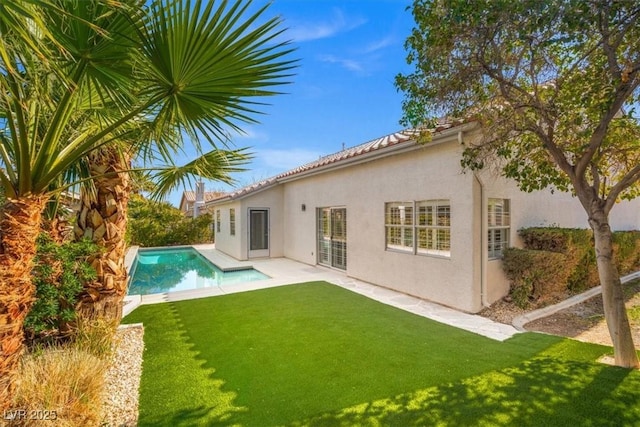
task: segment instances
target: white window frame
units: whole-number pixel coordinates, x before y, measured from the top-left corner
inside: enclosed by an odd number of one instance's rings
[[[387,202],[385,205],[385,243],[386,249],[396,251],[414,253],[414,202]]]
[[[487,243],[488,259],[498,259],[502,258],[503,250],[510,245],[510,199],[489,198],[487,205],[487,236],[488,240]]]
[[[451,206],[449,200],[441,199],[429,200],[406,202],[385,202],[385,249],[392,251],[449,258],[451,257]]]
[[[216,211],[216,233],[220,233],[221,231],[221,211],[222,210],[218,209]]]
[[[229,216],[230,234],[231,236],[235,236],[236,232],[236,223],[235,208],[230,208],[229,211]]]
[[[416,250],[418,254],[433,255],[447,257],[451,257],[451,206],[449,200],[440,199],[416,202],[416,236],[417,234]]]

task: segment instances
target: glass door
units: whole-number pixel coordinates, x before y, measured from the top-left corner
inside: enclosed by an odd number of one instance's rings
[[[347,231],[346,227],[347,223],[347,215],[346,208],[319,208],[317,213],[318,219],[318,247],[317,251],[319,264],[345,270],[347,266]]]
[[[249,249],[248,254],[249,258],[260,257],[269,257],[269,209],[249,209]]]

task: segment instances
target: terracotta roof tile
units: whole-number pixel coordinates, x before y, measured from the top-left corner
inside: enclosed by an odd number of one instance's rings
[[[214,200],[226,194],[227,193],[221,192],[216,192],[214,191],[210,192],[206,192],[205,190],[204,197],[204,201],[206,202]],[[195,202],[196,198],[195,193],[195,191],[187,190],[189,191],[183,191],[183,196],[186,200],[188,202]]]
[[[260,181],[231,192],[222,195],[213,200],[224,199],[234,199],[259,190],[264,189],[276,184],[280,180],[294,176],[299,174],[343,161],[386,148],[413,142],[419,131],[412,129],[408,129],[384,136],[338,152],[321,157],[317,160],[300,166],[282,173],[273,177]],[[446,130],[464,123],[463,121],[451,120],[439,120],[436,127],[427,131],[434,133]]]

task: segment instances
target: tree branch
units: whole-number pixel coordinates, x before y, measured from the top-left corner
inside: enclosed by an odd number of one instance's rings
[[[640,164],[629,171],[616,185],[612,187],[606,199],[605,204],[605,212],[608,214],[616,202],[616,201],[621,193],[632,185],[640,180]]]

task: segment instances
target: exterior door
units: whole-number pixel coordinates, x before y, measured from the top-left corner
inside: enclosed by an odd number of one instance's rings
[[[248,256],[249,258],[262,257],[269,257],[269,209],[249,209],[249,245]]]
[[[346,208],[319,208],[317,213],[318,219],[317,234],[318,238],[317,259],[319,264],[328,266],[344,270],[347,268],[347,233],[346,235],[347,215]]]

